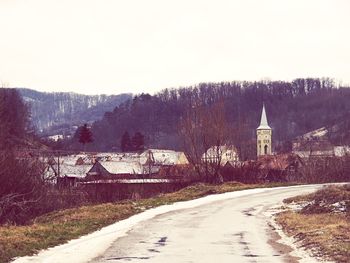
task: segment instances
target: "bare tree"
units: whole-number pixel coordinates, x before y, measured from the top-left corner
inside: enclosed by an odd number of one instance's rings
[[[180,134],[183,139],[185,150],[191,163],[195,168],[199,176],[201,176],[206,182],[219,182],[223,180],[220,174],[222,155],[222,147],[228,144],[231,140],[231,130],[226,120],[223,101],[214,102],[207,105],[205,100],[202,98],[195,98],[188,106],[185,112],[184,116],[180,122]],[[209,153],[207,149],[211,149]]]

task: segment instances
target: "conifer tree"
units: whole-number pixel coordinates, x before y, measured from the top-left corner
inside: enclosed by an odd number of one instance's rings
[[[80,126],[79,137],[79,142],[83,144],[84,149],[85,151],[85,144],[93,142],[92,134],[90,130],[87,125],[88,124],[84,124],[81,128]]]
[[[130,136],[128,132],[126,130],[122,137],[121,142],[121,148],[122,152],[130,151],[132,147],[131,142]]]
[[[144,148],[144,134],[143,136],[140,132],[136,132],[134,136],[132,138],[132,142],[133,150],[138,151],[142,151]]]

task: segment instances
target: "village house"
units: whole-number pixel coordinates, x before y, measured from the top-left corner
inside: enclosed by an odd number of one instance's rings
[[[112,159],[106,160],[99,159],[88,172],[88,178],[94,177],[95,178],[99,176],[101,177],[110,176],[122,176],[133,175],[137,176],[152,175],[157,174],[162,167],[167,167],[177,165],[185,165],[189,163],[186,156],[183,152],[178,152],[170,150],[153,149],[149,149],[138,155],[133,154],[113,155]]]
[[[153,149],[149,149],[145,151],[140,155],[140,162],[141,164],[145,164],[147,162],[151,162],[156,165],[166,166],[181,165],[185,165],[189,164],[189,162],[184,152],[179,152],[171,150]]]
[[[350,156],[350,146],[334,146],[334,154],[337,158],[338,157]]]
[[[343,157],[350,154],[350,147],[342,145],[338,146],[334,146],[327,138],[328,130],[325,127],[312,131],[296,138],[292,144],[292,152],[302,158],[317,158],[338,157]]]
[[[189,163],[184,153],[171,150],[149,149],[140,154],[138,153],[104,153],[82,154],[63,156],[52,158],[45,158],[46,166],[42,176],[47,182],[67,186],[75,186],[78,181],[85,181],[98,179],[117,178],[144,178],[144,177],[158,174],[161,168],[170,167],[177,165],[186,165]]]
[[[87,171],[87,177],[86,179],[88,180],[92,178],[101,178],[114,177],[119,175],[120,177],[125,176],[136,175],[134,176],[140,175],[143,173],[143,169],[141,164],[139,162],[131,161],[96,161],[94,165],[91,167],[89,171]]]
[[[221,162],[219,164],[223,166],[227,163],[236,163],[240,160],[239,159],[238,153],[236,147],[232,146],[233,145],[227,146],[229,145],[225,145],[221,146],[214,146],[209,148],[202,156],[202,162],[215,163]]]
[[[178,152],[170,150],[150,149],[140,154],[130,153],[115,153],[105,156],[98,154],[94,163],[90,170],[86,172],[88,177],[84,180],[94,180],[97,178],[113,178],[144,177],[145,175],[152,176],[158,174],[161,168],[177,165],[185,165],[189,163],[186,156],[183,152]]]
[[[299,169],[305,164],[302,160],[298,155],[294,154],[279,154],[277,155],[268,155],[260,157],[257,162],[257,166],[261,174],[265,180],[272,181],[287,181],[291,180],[294,175],[295,177]]]
[[[65,161],[62,157],[59,162],[52,162],[48,163],[42,175],[44,180],[52,184],[64,185],[69,186],[74,186],[78,180],[85,178],[87,173],[91,168],[93,164],[86,164],[76,165]]]
[[[279,154],[261,157],[258,161],[259,168],[261,169],[270,170],[289,171],[293,172],[297,170],[303,165],[303,161],[302,160],[298,155],[290,153],[291,154]]]

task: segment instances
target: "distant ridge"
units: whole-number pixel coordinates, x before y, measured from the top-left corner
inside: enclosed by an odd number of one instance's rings
[[[127,93],[116,95],[86,95],[69,92],[42,92],[25,88],[16,88],[22,96],[24,101],[28,104],[30,108],[32,124],[38,133],[44,135],[49,135],[62,134],[69,135],[73,133],[75,127],[84,123],[91,123],[102,118],[105,112],[114,110],[114,108],[132,97],[132,93]]]

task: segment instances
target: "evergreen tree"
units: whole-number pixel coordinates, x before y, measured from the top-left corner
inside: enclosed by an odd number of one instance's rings
[[[88,124],[84,124],[81,128],[80,126],[79,137],[79,142],[83,144],[84,148],[86,143],[90,143],[93,142],[92,134],[90,130],[87,125]]]
[[[136,132],[134,136],[132,138],[132,144],[133,150],[138,151],[142,151],[144,148],[144,134],[143,136],[140,132]]]
[[[132,147],[131,142],[130,136],[128,132],[126,130],[122,137],[121,142],[121,148],[122,152],[130,151]]]

